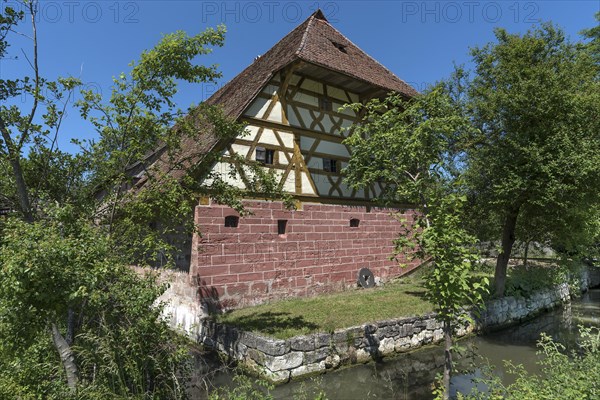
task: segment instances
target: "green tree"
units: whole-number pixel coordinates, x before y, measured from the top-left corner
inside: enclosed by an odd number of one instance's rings
[[[364,113],[361,124],[355,125],[351,136],[344,142],[352,148],[352,155],[345,173],[347,182],[354,187],[361,188],[371,183],[382,182],[386,186],[378,201],[391,205],[411,203],[418,209],[413,219],[405,221],[405,228],[396,241],[396,251],[413,258],[430,261],[432,269],[425,277],[426,296],[434,305],[437,317],[442,322],[445,342],[445,358],[442,394],[443,399],[448,399],[452,359],[451,351],[453,331],[459,318],[465,314],[464,306],[481,304],[488,282],[475,282],[470,273],[477,256],[473,248],[476,239],[467,234],[463,226],[462,206],[466,198],[460,194],[459,158],[461,138],[471,129],[469,121],[460,115],[458,106],[439,86],[424,94],[407,101],[397,96],[392,96],[382,101],[374,99],[365,105],[355,104],[354,108]]]
[[[22,3],[30,19],[31,35],[22,34],[31,40],[31,54],[25,56],[29,62],[30,74],[19,79],[0,79],[0,163],[3,167],[3,175],[0,179],[3,191],[3,200],[20,212],[24,219],[31,222],[34,218],[34,210],[37,200],[31,198],[31,188],[26,181],[25,158],[24,152],[29,148],[31,152],[50,153],[55,151],[56,136],[65,114],[65,108],[71,95],[80,83],[76,78],[60,78],[55,81],[49,81],[40,75],[38,55],[37,16],[37,1],[27,0]],[[24,12],[17,12],[12,6],[5,6],[0,17],[0,58],[7,58],[9,47],[8,35],[13,34],[25,16]],[[48,158],[40,157],[35,162],[44,164],[42,170],[47,171]],[[31,99],[27,104],[31,108],[19,107],[19,99]],[[42,190],[43,178],[37,181],[37,188]]]
[[[591,40],[586,44],[587,49],[599,65],[600,63],[600,11],[595,14],[596,19],[599,23],[595,27],[583,30],[581,33],[584,37]]]
[[[105,398],[111,394],[126,397],[178,398],[186,395],[178,374],[184,374],[187,348],[159,317],[163,307],[154,303],[164,288],[151,277],[139,277],[126,266],[131,259],[118,253],[128,245],[122,236],[114,234],[116,225],[144,226],[145,218],[127,218],[125,210],[138,208],[143,216],[156,212],[156,202],[144,209],[141,203],[104,193],[114,189],[126,193],[131,177],[126,172],[133,165],[147,159],[148,151],[158,147],[175,149],[185,136],[171,125],[195,124],[198,120],[192,115],[185,120],[172,102],[178,79],[196,83],[218,78],[215,67],[197,66],[191,60],[210,51],[210,46],[223,44],[224,27],[189,37],[181,32],[167,36],[153,49],[145,53],[129,74],[115,79],[115,89],[109,105],[102,104],[102,99],[86,91],[80,107],[84,115],[97,110],[102,116],[91,120],[102,135],[81,154],[70,155],[57,149],[56,144],[67,99],[80,82],[70,78],[50,82],[41,77],[37,58],[36,1],[25,1],[31,20],[33,53],[31,60],[33,78],[0,81],[0,134],[0,184],[3,202],[9,202],[25,223],[9,220],[0,226],[0,310],[1,362],[0,387],[5,395],[16,392],[25,397],[39,396],[61,398],[76,396]],[[162,199],[162,214],[180,216],[182,189],[171,181],[159,191],[145,190],[145,198]],[[9,35],[25,15],[6,6],[0,20],[0,56],[6,56],[9,46]],[[137,231],[136,251],[159,248],[158,234],[145,228]],[[232,125],[216,110],[209,110],[218,131]],[[24,94],[31,98],[31,109],[24,110],[14,99]],[[20,372],[13,376],[7,373],[14,369]]]
[[[522,35],[510,34],[501,28],[495,31],[497,42],[473,49],[474,75],[467,88],[467,108],[478,131],[471,139],[466,161],[473,225],[477,227],[488,226],[491,230],[481,233],[488,239],[501,238],[501,247],[496,265],[495,278],[495,295],[504,295],[507,267],[513,245],[519,233],[523,241],[553,242],[556,247],[565,246],[567,234],[586,226],[585,221],[595,215],[599,202],[600,123],[597,117],[600,110],[600,90],[597,65],[588,51],[582,51],[582,47],[567,40],[561,30],[550,24],[544,24]]]
[[[134,398],[185,398],[185,382],[180,381],[189,360],[188,343],[172,331],[161,315],[163,306],[154,302],[164,289],[156,280],[156,274],[140,275],[121,262],[112,250],[110,240],[85,220],[72,221],[72,209],[47,210],[52,217],[30,223],[11,218],[0,243],[0,374],[0,397],[26,397],[43,395],[47,398],[102,398],[111,397]],[[66,316],[74,316],[74,324],[69,326]],[[56,332],[71,327],[64,336]]]
[[[163,307],[157,300],[164,289],[153,274],[139,277],[129,266],[134,263],[141,266],[153,265],[159,254],[169,254],[168,234],[194,230],[191,213],[200,193],[206,193],[243,211],[239,191],[210,173],[210,164],[221,155],[209,143],[241,134],[243,127],[225,117],[218,108],[202,105],[181,111],[173,101],[180,80],[195,83],[213,81],[220,76],[215,66],[206,67],[195,63],[196,58],[223,44],[225,30],[222,26],[190,37],[182,31],[167,35],[152,49],[144,52],[138,61],[131,64],[131,71],[116,76],[110,98],[106,99],[87,90],[77,105],[83,117],[91,121],[98,139],[79,143],[83,150],[74,156],[60,151],[56,145],[66,103],[62,103],[80,83],[75,79],[60,79],[55,83],[44,80],[37,69],[36,1],[24,2],[32,18],[35,78],[0,82],[2,101],[28,92],[32,98],[33,108],[24,113],[17,104],[3,103],[0,109],[0,186],[3,202],[11,202],[21,220],[3,220],[0,229],[0,359],[0,394],[25,397],[78,398],[184,398],[188,348],[184,340],[171,331],[160,317]],[[251,189],[268,197],[281,192],[274,175],[257,165],[246,166]],[[7,7],[0,21],[0,55],[6,55],[9,34],[24,16]],[[41,93],[53,93],[52,98],[44,98]],[[232,168],[232,174],[239,174],[240,169]]]

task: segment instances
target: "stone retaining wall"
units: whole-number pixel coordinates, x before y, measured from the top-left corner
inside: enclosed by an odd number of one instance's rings
[[[206,345],[228,355],[244,364],[252,370],[259,372],[274,383],[284,383],[291,379],[306,375],[320,373],[346,365],[369,362],[383,357],[410,351],[428,344],[440,342],[443,338],[441,323],[436,320],[434,314],[417,317],[394,319],[337,330],[332,333],[320,333],[281,340],[270,338],[209,321],[204,321],[199,340]],[[564,283],[553,288],[536,292],[528,298],[507,297],[488,302],[486,308],[479,317],[473,318],[474,324],[465,324],[457,329],[456,335],[460,337],[475,331],[497,329],[518,323],[568,301],[571,295],[568,283]],[[595,269],[591,272],[585,269],[579,278],[581,291],[600,284],[600,271]]]

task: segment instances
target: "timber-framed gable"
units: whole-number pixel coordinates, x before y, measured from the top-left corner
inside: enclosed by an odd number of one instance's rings
[[[416,94],[415,90],[365,53],[328,23],[321,11],[317,11],[208,99],[206,103],[221,106],[226,115],[246,125],[245,133],[222,144],[213,134],[202,145],[208,151],[221,151],[221,158],[212,165],[212,174],[221,174],[222,179],[242,189],[249,186],[243,166],[235,164],[239,157],[276,172],[282,190],[294,196],[299,206],[296,210],[287,210],[281,202],[246,199],[245,206],[252,214],[243,217],[230,208],[202,198],[195,210],[194,219],[202,234],[193,236],[188,284],[194,289],[194,299],[187,304],[201,303],[208,297],[230,306],[259,303],[267,300],[292,296],[307,296],[354,286],[360,268],[369,268],[375,276],[384,280],[410,271],[417,263],[408,261],[400,254],[395,261],[390,258],[394,251],[393,242],[402,226],[398,216],[409,221],[413,218],[413,211],[376,207],[372,200],[385,189],[380,182],[359,190],[347,186],[343,179],[343,171],[347,166],[352,152],[344,143],[351,126],[361,120],[362,115],[344,104],[365,102],[373,98],[382,98],[392,91],[408,98]],[[229,173],[232,163],[241,176],[235,180]],[[409,268],[401,268],[399,262],[408,264]]]

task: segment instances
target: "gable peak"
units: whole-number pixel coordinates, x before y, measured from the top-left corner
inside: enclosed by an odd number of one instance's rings
[[[313,13],[311,17],[315,18],[316,19],[322,20],[326,22],[329,22],[320,8]]]

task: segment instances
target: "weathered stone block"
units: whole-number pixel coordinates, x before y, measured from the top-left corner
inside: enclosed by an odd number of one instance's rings
[[[306,375],[313,374],[325,371],[326,367],[324,362],[320,362],[318,363],[314,363],[300,366],[292,370],[291,371],[291,377],[293,378]]]
[[[324,361],[325,367],[328,369],[333,369],[337,368],[340,364],[341,363],[341,359],[339,355],[335,354],[326,357]]]
[[[427,331],[428,330],[433,330],[437,328],[438,327],[438,323],[436,319],[432,318],[430,318],[425,321]]]
[[[249,332],[245,332],[241,335],[240,340],[240,342],[250,348],[256,348],[257,346],[258,340],[262,339],[263,338],[259,338],[255,335]]]
[[[364,331],[365,335],[369,335],[373,334],[378,331],[378,326],[374,324],[366,324],[368,325],[364,325]]]
[[[331,353],[331,349],[328,347],[324,347],[318,349],[314,351],[304,353],[304,362],[307,363],[315,363],[323,360]]]
[[[392,325],[392,324],[386,326],[378,328],[377,335],[379,339],[382,339],[388,337],[393,337],[397,336],[400,332],[400,326],[396,324]]]
[[[420,331],[427,328],[427,320],[423,319],[418,319],[413,323],[413,327],[415,331]]]
[[[409,350],[411,346],[411,338],[409,337],[401,337],[396,339],[395,344],[395,351],[398,352],[403,352]]]
[[[289,339],[289,342],[291,350],[306,351],[311,351],[315,349],[315,340],[313,336],[299,336]]]
[[[263,337],[258,337],[256,345],[256,349],[265,353],[272,356],[277,356],[285,354],[289,351],[289,344],[287,341],[283,340],[272,339]]]
[[[323,347],[330,346],[331,342],[331,335],[326,333],[318,333],[314,335],[315,350],[316,349]]]
[[[247,353],[247,358],[251,359],[252,360],[259,365],[264,366],[265,364],[265,358],[266,358],[265,354],[255,349],[249,349]]]
[[[405,337],[410,336],[414,333],[414,329],[412,324],[410,323],[406,323],[402,325],[400,332],[400,336]]]
[[[372,358],[372,354],[376,351],[376,349],[366,348],[364,349],[357,349],[356,352],[356,358],[355,358],[357,363],[365,363],[369,362]]]
[[[302,365],[303,361],[303,352],[291,352],[284,355],[278,356],[265,356],[265,360],[264,364],[271,372],[275,372],[283,370],[288,370]]]
[[[380,344],[380,340],[375,336],[371,335],[368,335],[362,339],[362,342],[360,347],[364,348],[369,347],[373,347],[377,348]]]
[[[392,319],[388,320],[384,320],[376,322],[376,324],[379,328],[379,329],[390,326],[397,325],[398,321],[397,319]]]
[[[380,343],[378,349],[380,354],[383,355],[388,355],[394,353],[395,349],[395,343],[394,339],[390,337],[391,338],[384,338]]]
[[[280,384],[287,383],[290,379],[290,371],[286,370],[280,370],[282,371],[272,372],[267,374],[267,378],[272,382],[276,384]]]

